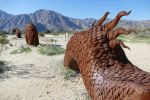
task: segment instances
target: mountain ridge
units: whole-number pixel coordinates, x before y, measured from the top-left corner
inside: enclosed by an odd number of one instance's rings
[[[79,19],[65,16],[57,12],[50,10],[41,9],[31,13],[27,14],[23,14],[13,15],[5,12],[1,10],[0,11],[0,30],[5,31],[9,31],[9,32],[14,28],[18,28],[22,31],[24,31],[25,24],[32,23],[37,27],[38,31],[42,31],[49,30],[53,32],[57,32],[72,31],[77,31],[86,29],[91,27],[91,26],[96,19],[91,18]],[[144,20],[140,21],[134,20],[121,20],[119,23],[118,27],[131,28],[135,28],[139,29],[150,28],[150,20]],[[111,21],[108,18],[106,22]]]

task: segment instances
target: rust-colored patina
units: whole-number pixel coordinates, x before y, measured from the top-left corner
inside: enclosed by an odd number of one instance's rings
[[[130,14],[130,12],[122,11],[116,16],[116,18],[115,19],[103,25],[102,24],[106,18],[109,13],[107,13],[99,20],[97,24],[94,24],[92,28],[85,31],[74,33],[67,45],[64,61],[64,65],[67,67],[78,70],[79,69],[83,79],[84,84],[92,100],[150,100],[150,73],[144,71],[139,68],[131,63],[126,56],[122,48],[123,47],[130,49],[120,40],[119,40],[115,38],[121,34],[127,34],[131,33],[131,30],[126,30],[122,28],[120,28],[114,29],[114,28],[122,17]]]
[[[16,34],[17,38],[21,38],[21,33],[19,29],[17,28],[15,28],[15,30],[14,28],[12,32]]]
[[[36,46],[40,44],[39,43],[38,33],[35,26],[32,24],[27,24],[25,30],[25,34],[26,42],[28,45],[32,45]]]

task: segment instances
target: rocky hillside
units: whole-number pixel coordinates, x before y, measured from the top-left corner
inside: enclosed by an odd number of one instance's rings
[[[0,30],[7,31],[11,31],[12,29],[17,27],[23,31],[26,24],[31,22],[35,24],[39,32],[40,31],[44,31],[48,29],[48,30],[56,32],[68,31],[72,31],[81,30],[91,27],[92,23],[96,20],[95,19],[89,18],[83,19],[79,19],[68,17],[54,11],[49,10],[45,10],[41,9],[42,10],[35,11],[34,13],[28,14],[12,15],[0,10]],[[121,20],[119,26],[121,26],[127,28],[135,28],[139,29],[150,28],[150,20],[142,21],[137,21],[125,20]]]
[[[14,28],[17,27],[21,29],[22,30],[24,30],[24,26],[28,23],[32,23],[31,22],[35,24],[39,32],[40,31],[45,31],[46,29],[57,32],[58,31],[66,31],[81,30],[87,28],[89,28],[92,24],[94,20],[95,19],[77,19],[65,16],[56,12],[48,10],[38,10],[33,13],[29,14],[25,14],[15,15],[8,14],[2,11],[0,11],[0,30],[7,31],[11,31],[13,27]]]
[[[14,15],[12,15],[7,13],[1,10],[0,11],[0,19],[3,20],[8,18],[12,16]]]

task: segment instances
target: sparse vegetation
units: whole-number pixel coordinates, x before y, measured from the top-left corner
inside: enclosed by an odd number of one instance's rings
[[[77,77],[77,72],[74,70],[65,68],[62,73],[64,77],[64,79],[69,80],[70,78]]]
[[[8,72],[9,68],[10,67],[6,66],[7,62],[3,61],[0,61],[0,74],[7,70]],[[1,74],[0,76],[1,78]]]
[[[5,37],[6,39],[7,35],[5,35],[9,33],[2,31],[1,31],[0,32],[0,37],[4,37],[3,38]]]
[[[3,65],[8,63],[8,62],[0,60],[0,65]]]
[[[45,33],[47,33],[47,34],[52,32],[50,30],[46,30]]]
[[[46,44],[48,45],[42,45],[38,48],[38,52],[41,54],[46,55],[54,55],[64,53],[64,49],[59,46],[55,45],[50,45]]]
[[[7,38],[6,32],[1,31],[0,34],[0,44],[5,44],[9,43],[9,40]]]
[[[39,34],[39,36],[44,37],[45,35],[45,33],[41,32],[37,34]]]
[[[28,53],[32,51],[32,49],[28,47],[24,47],[22,48],[21,48],[11,51],[10,55],[11,54],[15,54],[24,53]]]
[[[54,39],[50,39],[49,43],[50,42],[56,42],[58,41]]]
[[[117,38],[120,39],[126,42],[137,43],[150,43],[150,33],[143,33],[139,32],[141,33],[137,33],[137,35],[133,34],[127,35],[129,36],[121,35]]]
[[[8,44],[9,42],[9,40],[5,38],[0,37],[0,44]]]
[[[58,72],[60,71],[61,76],[66,80],[69,80],[79,76],[79,72],[69,68],[65,68],[64,65],[61,63],[56,66],[59,67],[58,70],[56,70]],[[58,71],[58,70],[60,70]]]
[[[57,36],[61,35],[63,33],[51,33],[52,35]]]

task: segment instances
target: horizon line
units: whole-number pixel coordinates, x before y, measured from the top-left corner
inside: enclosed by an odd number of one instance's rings
[[[52,11],[61,15],[64,16],[71,18],[80,19],[92,19],[99,20],[100,18],[84,17],[86,18],[79,18],[71,16],[67,16],[63,14],[60,12],[54,10],[46,9],[39,9],[35,10],[32,12],[25,13],[13,14],[9,12],[5,11],[1,9],[0,10],[2,11],[13,16],[23,15],[26,14],[27,15],[35,13],[37,11],[43,10],[48,11]],[[135,21],[150,21],[150,19],[131,19],[123,18],[120,20],[124,20]],[[109,19],[114,19],[112,18],[106,18]]]

